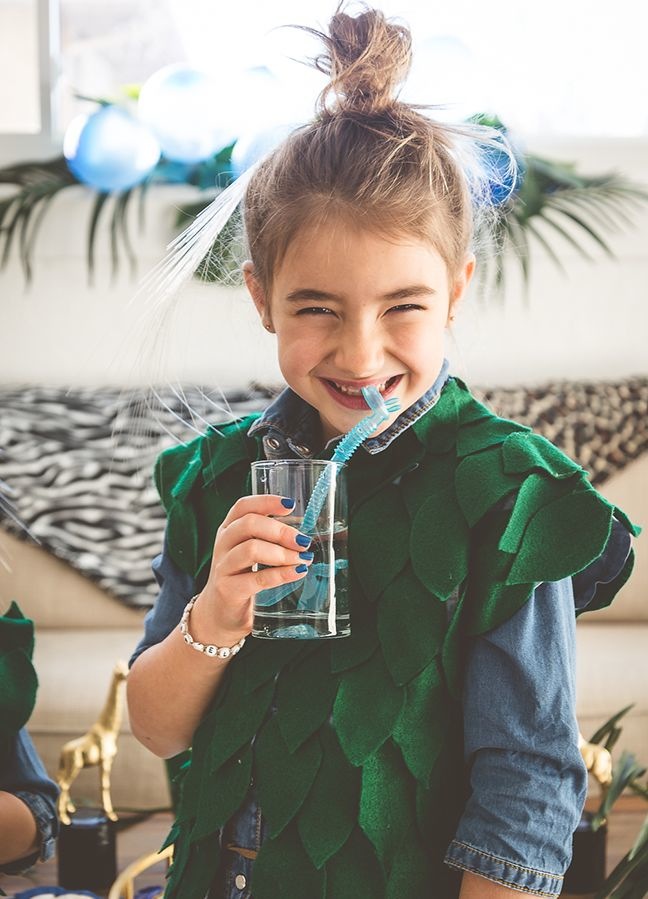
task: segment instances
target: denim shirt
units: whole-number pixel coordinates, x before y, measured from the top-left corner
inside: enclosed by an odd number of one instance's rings
[[[488,633],[475,637],[470,648],[463,696],[464,754],[472,791],[444,860],[450,867],[474,873],[515,890],[550,897],[559,895],[572,852],[572,836],[581,815],[587,788],[587,772],[578,747],[578,728],[575,715],[575,609],[589,604],[599,583],[608,583],[621,570],[630,550],[630,537],[622,527],[614,528],[606,552],[579,576],[576,596],[572,578],[537,585],[528,602],[512,617]],[[319,449],[321,431],[317,411],[287,388],[252,426],[249,433],[261,435],[267,458],[329,457],[337,437]],[[178,625],[186,600],[196,592],[194,580],[175,566],[166,549],[153,561],[153,570],[161,589],[156,605],[146,616],[144,635],[131,659],[131,664],[144,649],[164,639]],[[445,359],[438,377],[428,392],[404,412],[381,434],[365,441],[360,449],[372,454],[383,450],[436,402],[448,378],[448,363]],[[265,837],[263,819],[252,789],[246,804],[226,826],[221,843],[257,850]],[[252,861],[236,853],[231,855],[217,899],[248,899]]]
[[[10,755],[0,773],[0,790],[14,795],[26,804],[34,816],[40,836],[40,849],[28,857],[1,866],[2,873],[13,874],[20,873],[26,870],[39,860],[44,861],[50,858],[54,852],[58,830],[56,803],[59,792],[57,785],[49,778],[27,731],[24,727],[16,736]]]

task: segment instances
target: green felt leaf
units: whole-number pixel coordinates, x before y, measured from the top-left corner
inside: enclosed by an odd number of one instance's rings
[[[322,761],[311,790],[298,814],[297,825],[303,843],[315,867],[319,868],[345,844],[357,820],[360,790],[360,772],[350,764],[343,753],[333,729],[327,726],[322,728],[319,733],[323,754]]]
[[[214,834],[242,805],[250,784],[252,768],[252,746],[248,745],[228,759],[214,774],[208,774],[203,781],[196,819],[191,834],[193,840],[198,840],[210,834]]]
[[[17,649],[23,650],[30,660],[32,658],[34,643],[34,624],[32,620],[24,616],[17,603],[13,601],[6,612],[0,618],[0,652]]]
[[[416,576],[440,599],[445,600],[451,595],[455,587],[465,578],[468,568],[469,529],[458,502],[452,482],[440,494],[427,500],[422,506],[413,522],[410,537],[410,550],[412,565]]]
[[[378,604],[378,630],[384,659],[395,683],[400,686],[408,682],[428,664],[440,649],[448,612],[442,602],[430,594],[408,565],[387,589]],[[404,645],[408,647],[407,652],[403,652]]]
[[[244,694],[248,695],[271,680],[292,660],[304,653],[307,648],[299,640],[248,640],[237,658],[236,663],[241,665],[241,675],[244,683],[243,688]],[[251,651],[244,656],[243,653],[249,645]]]
[[[415,817],[415,795],[413,783],[398,749],[389,740],[367,760],[362,770],[362,784],[359,821],[360,826],[375,848],[386,874],[389,875],[395,855]]]
[[[523,543],[514,561],[506,583],[513,584],[547,581],[556,581],[580,571],[601,554],[610,535],[612,512],[608,504],[601,502],[593,488],[587,487],[560,498],[539,510],[530,521],[526,530]]]
[[[255,779],[259,795],[260,804],[267,822],[269,836],[274,837],[281,832],[292,819],[303,804],[312,786],[322,759],[322,751],[317,734],[312,737],[293,753],[288,750],[275,715],[264,726],[256,739],[254,748],[255,762]]]
[[[496,418],[493,413],[493,417],[480,419],[459,429],[456,440],[457,448],[457,456],[461,458],[497,445],[504,443],[511,434],[516,432],[529,433],[531,428],[516,422],[502,418]]]
[[[462,390],[454,379],[450,379],[444,387],[438,400],[428,413],[419,418],[411,425],[411,429],[431,453],[439,454],[447,453],[455,444],[457,433],[457,427],[461,404],[466,400],[465,392],[461,397]]]
[[[330,642],[331,671],[335,673],[347,670],[357,666],[366,661],[375,651],[378,645],[378,636],[376,622],[376,605],[368,601],[364,595],[361,587],[351,568],[350,572],[349,589],[351,632],[350,636]]]
[[[212,773],[218,768],[234,753],[249,741],[256,733],[268,711],[273,697],[275,685],[273,681],[266,683],[250,695],[244,695],[242,679],[233,676],[226,697],[210,718],[205,720],[203,725],[208,732],[214,735],[210,748],[209,769]]]
[[[448,708],[444,722],[444,739],[438,759],[432,771],[428,787],[419,780],[416,784],[416,821],[423,844],[431,855],[442,857],[449,843],[455,835],[458,824],[471,790],[468,773],[464,766],[463,743],[463,716],[461,706],[458,702]],[[439,809],[443,809],[443,814],[439,814]]]
[[[537,511],[572,490],[574,486],[568,482],[550,477],[545,474],[537,474],[533,473],[526,477],[517,494],[508,524],[500,540],[498,548],[513,555],[517,552],[523,541],[526,528],[530,520]]]
[[[324,646],[309,654],[299,662],[280,674],[277,684],[277,707],[276,718],[283,737],[289,750],[293,752],[329,718],[338,687],[339,677],[331,673],[328,646]]]
[[[400,848],[396,854],[387,884],[386,899],[402,899],[406,896],[419,897],[441,895],[432,889],[438,885],[433,879],[433,866],[429,851],[425,851],[421,845],[416,827],[412,825],[408,830]]]
[[[34,708],[38,683],[36,673],[30,658],[24,649],[19,648],[11,651],[7,651],[0,654],[0,734],[13,736],[26,724]]]
[[[191,849],[190,835],[188,830],[179,829],[174,840],[174,851],[173,860],[167,873],[167,883],[164,896],[173,899],[180,899],[183,895],[186,896],[187,892],[182,889],[182,881],[186,871]]]
[[[466,649],[463,637],[465,626],[463,619],[463,612],[465,601],[465,594],[461,594],[459,598],[444,638],[441,654],[442,667],[450,695],[458,699],[461,695],[462,687],[462,677],[465,666],[465,655]]]
[[[339,739],[346,756],[353,765],[360,765],[385,742],[391,733],[401,710],[405,695],[403,688],[395,685],[386,666],[381,652],[377,651],[370,659],[359,667],[343,674],[333,710],[333,722]]]
[[[254,899],[326,899],[326,868],[316,869],[310,860],[301,842],[295,824],[287,826],[276,838],[265,840],[253,865],[251,884],[251,893]]]
[[[373,846],[357,825],[342,848],[326,865],[327,877],[327,899],[376,899],[384,895],[385,886],[382,872]]]
[[[217,839],[212,834],[201,841],[192,843],[186,869],[191,879],[182,885],[178,893],[179,899],[204,899],[216,875],[220,860],[220,853]]]
[[[634,524],[624,512],[616,506],[614,506],[614,516],[623,523],[628,531],[635,536],[639,536],[642,532],[642,528],[639,526]],[[606,498],[602,497],[600,498],[604,499]]]
[[[444,694],[440,671],[435,659],[407,686],[405,703],[393,732],[393,739],[400,748],[405,762],[415,778],[427,784],[433,767],[440,751],[444,737]]]
[[[572,460],[553,444],[539,433],[514,433],[503,443],[502,454],[504,471],[508,473],[518,473],[525,472],[535,469],[540,469],[557,478],[571,477],[576,472],[583,472],[582,467]]]
[[[442,493],[447,484],[453,480],[456,463],[456,458],[454,452],[442,454],[427,455],[421,461],[416,470],[402,478],[399,488],[411,520],[413,520],[424,502],[431,497]]]
[[[173,502],[168,512],[167,521],[167,534],[169,553],[180,569],[192,575],[197,571],[199,550],[198,546],[199,538],[197,524],[195,516],[189,507],[177,502]]]
[[[408,515],[398,488],[388,484],[359,507],[350,522],[349,537],[349,552],[350,564],[361,583],[367,597],[375,600],[406,563],[409,553],[408,530]],[[387,521],[392,526],[386,527]]]
[[[455,473],[455,485],[459,504],[468,525],[472,528],[486,513],[492,507],[515,489],[519,483],[519,477],[505,473],[503,469],[500,450],[496,449],[469,455],[460,461]]]

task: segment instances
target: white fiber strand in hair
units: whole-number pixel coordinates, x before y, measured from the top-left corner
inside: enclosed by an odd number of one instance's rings
[[[191,277],[198,268],[241,201],[251,178],[260,164],[261,159],[242,174],[230,185],[216,196],[214,200],[197,216],[190,226],[173,240],[167,247],[167,255],[145,276],[132,301],[139,301],[145,293],[145,300],[156,309],[166,305],[167,301],[176,297],[183,286]]]

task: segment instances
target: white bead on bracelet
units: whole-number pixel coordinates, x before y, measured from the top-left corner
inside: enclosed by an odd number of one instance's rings
[[[219,647],[212,644],[205,644],[194,640],[188,630],[190,613],[199,594],[191,598],[185,607],[182,616],[179,627],[185,642],[195,650],[209,656],[225,659],[238,653],[244,645],[246,637],[242,637],[236,644],[230,647]]]

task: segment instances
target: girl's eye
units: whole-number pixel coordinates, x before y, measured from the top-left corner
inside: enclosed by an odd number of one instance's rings
[[[297,311],[297,315],[309,314],[322,315],[333,314],[331,310],[325,307],[305,307]]]
[[[415,310],[420,310],[424,308],[419,305],[415,304],[402,304],[394,307],[390,307],[389,312],[399,312]]]

